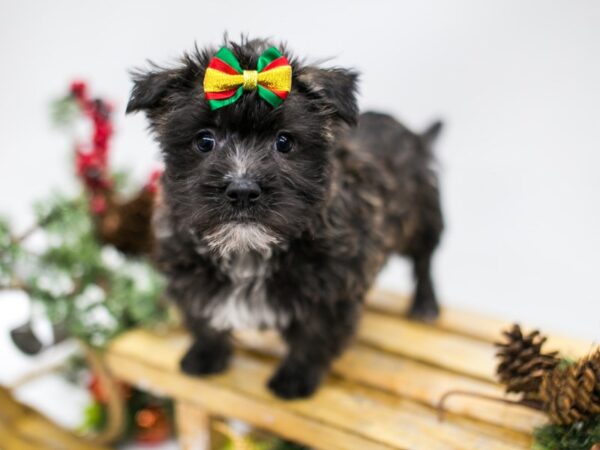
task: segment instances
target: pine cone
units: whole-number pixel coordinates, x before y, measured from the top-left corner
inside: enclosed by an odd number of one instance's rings
[[[540,396],[543,403],[543,407],[552,422],[564,425],[588,419],[593,415],[600,413],[600,351],[599,351],[567,367],[557,367],[545,376],[540,388]]]
[[[124,253],[134,256],[151,254],[153,246],[153,235],[151,222],[154,200],[154,194],[149,190],[144,188],[134,197],[126,202],[110,197],[106,211],[95,217],[98,236],[102,242],[111,244]]]
[[[545,374],[551,371],[561,362],[557,357],[557,352],[542,353],[541,348],[547,338],[543,336],[536,330],[524,336],[518,324],[514,324],[511,330],[503,332],[506,338],[505,342],[495,343],[499,350],[496,355],[501,359],[496,371],[501,382],[506,385],[506,392],[523,393],[525,399],[535,400],[539,399],[539,389]]]

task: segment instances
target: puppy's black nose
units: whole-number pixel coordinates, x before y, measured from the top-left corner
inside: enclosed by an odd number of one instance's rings
[[[258,184],[252,180],[244,179],[240,179],[230,182],[226,189],[225,193],[231,202],[243,206],[247,206],[251,203],[256,201],[260,196],[261,190]]]

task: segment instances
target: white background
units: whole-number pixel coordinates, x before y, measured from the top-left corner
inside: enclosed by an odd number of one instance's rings
[[[333,56],[332,64],[357,67],[362,73],[360,106],[392,112],[415,130],[423,130],[432,119],[442,118],[447,125],[437,147],[443,175],[442,181],[447,230],[436,260],[435,276],[443,303],[479,310],[501,317],[597,340],[600,336],[600,298],[598,287],[600,232],[600,2],[594,1],[368,1],[150,1],[0,1],[0,210],[24,227],[30,220],[30,201],[45,195],[51,187],[71,187],[69,139],[51,128],[48,118],[48,101],[64,92],[72,77],[88,79],[94,92],[114,100],[118,133],[114,143],[114,163],[121,167],[131,167],[139,180],[145,177],[158,153],[147,133],[143,116],[123,116],[131,84],[126,70],[143,64],[147,58],[166,64],[194,44],[219,43],[225,29],[234,37],[241,32],[284,39],[299,54],[315,59]],[[382,284],[404,290],[409,286],[407,267],[395,260],[382,275]],[[25,312],[4,295],[0,300],[5,327],[18,323]]]

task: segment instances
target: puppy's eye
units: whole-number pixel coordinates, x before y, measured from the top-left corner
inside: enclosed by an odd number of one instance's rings
[[[198,151],[206,153],[214,149],[216,142],[215,136],[209,131],[201,131],[198,135],[195,142],[195,146]]]
[[[293,147],[293,139],[289,134],[285,133],[280,133],[276,138],[275,142],[275,146],[276,150],[282,153],[287,153],[291,151]]]

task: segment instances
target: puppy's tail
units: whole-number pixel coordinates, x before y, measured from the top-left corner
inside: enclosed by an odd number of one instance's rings
[[[426,130],[420,134],[421,138],[426,145],[426,147],[430,149],[439,136],[444,126],[442,120],[436,120],[426,128]]]

